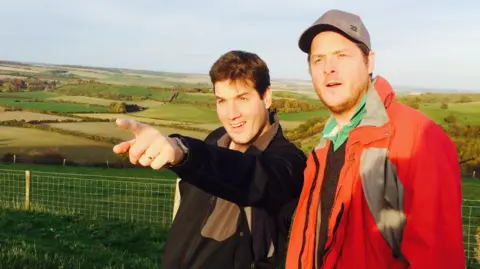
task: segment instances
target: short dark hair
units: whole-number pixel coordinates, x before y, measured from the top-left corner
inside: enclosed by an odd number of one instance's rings
[[[210,78],[213,85],[217,82],[222,81],[229,80],[233,82],[237,82],[252,83],[259,95],[262,99],[267,89],[271,84],[269,70],[266,64],[257,54],[239,50],[232,50],[222,55],[212,66],[209,73]]]

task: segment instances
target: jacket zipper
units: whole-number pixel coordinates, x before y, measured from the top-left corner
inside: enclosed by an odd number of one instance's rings
[[[326,258],[330,252],[332,247],[335,242],[336,237],[335,236],[341,219],[343,215],[344,207],[344,203],[342,202],[340,210],[337,216],[332,235],[332,239],[330,243],[326,248],[324,254],[322,258],[323,260],[321,268],[323,268],[325,263]],[[342,184],[340,184],[336,192],[333,203],[332,208],[334,208],[335,207],[335,203],[337,199],[339,193],[342,186]],[[349,146],[350,149],[352,145],[354,145],[359,142],[357,141],[356,141]],[[329,215],[329,219],[330,219],[333,211],[331,211]],[[347,151],[348,153],[348,148]]]
[[[323,261],[323,262],[322,269],[325,263],[325,259],[328,255],[331,250],[336,238],[335,236],[337,231],[343,214],[344,209],[344,205],[342,202],[340,212],[338,213],[333,231],[332,238],[332,240],[328,246],[325,250],[324,256],[322,257]]]
[[[309,217],[310,210],[309,209],[312,202],[312,196],[313,192],[315,189],[317,181],[318,181],[319,165],[318,157],[316,156],[315,149],[314,151],[313,149],[312,154],[315,164],[316,169],[315,172],[314,180],[310,189],[307,204],[307,209],[304,227],[302,238],[302,244],[300,252],[298,259],[298,269],[302,268],[301,256],[302,257],[305,248],[306,238],[306,233],[308,225]]]
[[[200,241],[201,237],[200,233],[207,221],[213,211],[216,197],[212,196],[211,196],[209,200],[208,210],[202,221],[202,225],[200,225],[195,238],[195,241],[190,244],[190,247],[187,252],[184,261],[183,265],[184,264],[183,268],[188,268],[188,264],[195,248],[196,248]]]
[[[337,200],[338,194],[342,186],[342,184],[339,184],[338,188],[336,191],[332,205],[332,209],[334,208],[336,200]],[[338,219],[338,215],[337,214],[337,219],[334,227],[334,231],[332,235],[332,239],[334,237],[336,229]],[[332,243],[325,249],[324,256],[322,257],[317,257],[323,259],[326,255]],[[328,222],[332,216],[333,210],[331,210],[329,214],[329,216],[327,220],[324,220]],[[330,232],[331,231],[331,227],[328,227],[328,231]],[[318,264],[315,264],[315,268],[317,268]],[[343,204],[342,202],[342,206],[343,208]],[[341,207],[341,211],[343,210]],[[328,236],[327,239],[328,241]],[[321,267],[323,267],[322,265]]]

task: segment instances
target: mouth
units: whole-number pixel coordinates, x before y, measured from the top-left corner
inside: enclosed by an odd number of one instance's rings
[[[334,88],[342,85],[342,83],[337,81],[331,81],[327,83],[326,82],[326,87],[330,88]]]
[[[241,128],[245,123],[246,122],[239,122],[241,123],[231,124],[230,124],[232,128],[237,129],[237,128]]]

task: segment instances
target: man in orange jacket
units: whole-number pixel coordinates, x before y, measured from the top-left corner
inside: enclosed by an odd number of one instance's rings
[[[315,90],[323,103],[331,112],[332,116],[326,123],[321,140],[308,157],[304,186],[297,209],[291,232],[286,265],[288,269],[334,268],[339,269],[403,268],[422,269],[426,268],[465,269],[465,260],[462,235],[461,207],[462,203],[460,171],[455,145],[439,126],[420,112],[397,102],[392,87],[383,77],[371,75],[374,69],[375,55],[371,50],[369,34],[361,19],[357,15],[337,10],[329,10],[300,36],[299,48],[308,55],[309,70]]]

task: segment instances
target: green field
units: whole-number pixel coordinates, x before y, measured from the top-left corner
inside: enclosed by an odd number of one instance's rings
[[[166,120],[185,122],[202,123],[214,123],[218,122],[218,119],[215,110],[184,104],[167,104],[160,107],[154,108],[139,112],[131,113],[131,115],[143,118],[159,119]]]
[[[18,92],[10,93],[0,92],[0,98],[15,99],[20,99],[18,100],[27,99],[43,99],[55,97],[57,96],[57,94],[50,92],[38,91],[34,91],[36,92]]]
[[[101,220],[86,218],[80,215],[70,214],[33,213],[15,210],[0,208],[0,263],[0,268],[44,269],[63,268],[73,269],[77,268],[106,269],[127,268],[158,269],[161,264],[161,257],[168,230],[160,226],[147,224],[133,224],[129,222]]]
[[[0,156],[10,152],[22,156],[18,158],[42,158],[41,156],[45,154],[54,154],[59,155],[65,158],[69,161],[73,161],[77,163],[84,163],[84,161],[105,163],[107,160],[114,161],[119,159],[113,152],[111,144],[95,141],[85,138],[33,129],[27,128],[0,126]],[[58,158],[58,164],[62,164],[62,158]],[[44,156],[47,160],[50,157]]]
[[[62,112],[78,113],[83,112],[109,112],[108,108],[104,106],[93,105],[89,104],[82,104],[58,102],[53,101],[49,101],[49,98],[54,98],[59,96],[54,93],[46,92],[40,91],[42,92],[26,92],[4,93],[0,93],[0,106],[9,107],[14,107],[24,109],[29,109],[39,111]]]
[[[422,111],[436,122],[441,124],[445,123],[445,118],[450,115],[454,115],[458,123],[465,124],[469,124],[480,125],[480,102],[474,102],[470,103],[452,103],[448,105],[448,109],[440,109],[441,103],[432,103],[424,104],[420,107],[420,111]]]
[[[77,113],[84,112],[108,112],[110,111],[107,107],[91,105],[70,103],[65,103],[49,101],[34,102],[30,101],[23,101],[18,99],[10,98],[0,98],[0,106],[12,107],[16,107],[24,109],[30,109],[40,111],[63,112]]]
[[[31,112],[25,111],[4,111],[0,113],[0,121],[8,121],[15,120],[19,121],[23,120],[28,121],[54,120],[62,121],[67,120],[71,121],[72,120],[78,121],[81,119],[71,117],[67,117],[63,116],[53,115],[42,113]]]
[[[125,173],[124,169],[98,169],[70,168],[62,171],[70,170],[77,174],[66,174],[47,172],[49,170],[62,170],[51,166],[35,166],[25,165],[2,165],[0,172],[0,244],[2,251],[0,255],[0,268],[41,268],[158,268],[167,230],[172,220],[173,198],[175,189],[174,180],[171,173],[164,171],[154,171],[158,174],[153,178],[132,178],[118,176]],[[31,212],[23,212],[25,197],[25,169],[31,170]],[[147,169],[129,169],[130,176],[146,175]]]
[[[317,105],[321,105],[321,102],[314,93],[315,92],[309,93],[311,92],[303,93],[305,92],[300,93],[283,91],[275,91],[273,95],[275,99],[276,98],[285,98],[299,100],[304,101],[311,104]]]
[[[328,110],[322,109],[320,110],[319,110],[304,112],[292,113],[280,114],[279,117],[280,120],[289,121],[304,121],[312,117],[324,117],[326,118],[329,114]]]
[[[133,138],[133,135],[130,131],[121,129],[116,126],[114,122],[83,122],[81,123],[69,122],[67,123],[53,123],[48,125],[50,126],[66,130],[74,131],[97,135],[107,137],[115,137],[124,140],[129,140]],[[188,130],[183,130],[174,128],[166,127],[155,127],[164,134],[168,135],[179,132],[185,135],[200,139],[204,139],[208,133]]]
[[[49,98],[46,100],[72,102],[86,104],[104,106],[108,106],[112,103],[115,102],[119,102],[118,100],[114,100],[95,97],[81,96],[70,96],[66,95],[68,96],[57,96]],[[153,101],[155,100],[142,100],[140,101],[130,101],[127,103],[132,104],[136,104],[142,107],[154,107],[163,105],[163,102]]]
[[[62,86],[57,89],[57,92],[67,95],[76,96],[84,96],[106,98],[118,98],[127,96],[131,96],[135,100],[153,99],[159,101],[169,101],[174,92],[169,90],[165,90],[145,87],[146,86],[138,86],[122,85],[98,83],[86,83],[82,84],[69,84]],[[180,92],[177,98],[177,101],[204,102],[209,101],[214,102],[214,98],[212,94],[197,94]]]
[[[154,99],[166,100],[170,97],[172,93],[167,91],[149,89],[145,87],[139,86],[116,85],[95,83],[86,83],[82,84],[69,84],[62,86],[57,89],[57,92],[61,93],[65,95],[80,96],[100,97],[107,98],[111,97],[128,96],[137,97],[139,98],[144,97],[148,97]]]

